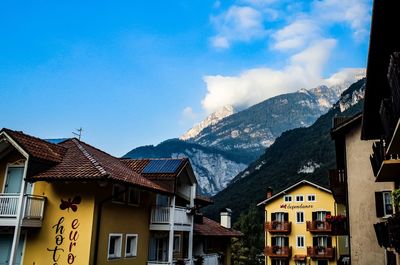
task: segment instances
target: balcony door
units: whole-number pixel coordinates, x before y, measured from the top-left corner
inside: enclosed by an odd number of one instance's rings
[[[4,193],[6,193],[19,194],[21,191],[23,180],[24,167],[22,166],[8,166],[4,188]],[[32,192],[32,184],[28,183],[26,191],[26,194],[31,194]]]
[[[283,229],[283,223],[288,221],[288,213],[282,212],[271,213],[271,218],[273,222],[272,224],[274,229],[280,230]]]
[[[21,190],[23,175],[24,167],[19,167],[9,166],[7,171],[5,184],[4,189],[4,193],[15,193],[17,194],[21,192]]]
[[[317,224],[317,228],[320,229],[324,229],[325,226],[324,225],[325,219],[327,215],[330,215],[330,212],[326,211],[317,211],[319,212],[315,212],[313,213],[314,217],[314,220],[318,221]]]
[[[271,238],[272,243],[271,241],[273,247],[277,247],[274,249],[276,249],[275,253],[278,254],[283,254],[284,250],[284,247],[288,247],[289,245],[289,241],[288,237],[276,236]]]
[[[164,262],[168,261],[168,248],[169,242],[168,233],[160,232],[161,233],[156,233],[150,238],[149,251],[149,260],[152,261],[157,261]]]
[[[313,243],[314,247],[316,247],[318,255],[319,254],[324,254],[326,250],[326,248],[330,248],[332,244],[332,240],[331,237],[325,236],[319,236],[313,238]]]
[[[8,265],[10,257],[12,241],[13,241],[13,235],[11,234],[0,234],[0,265]],[[23,254],[23,248],[25,236],[21,235],[19,242],[18,249],[16,254],[15,265],[20,265],[21,263],[22,258]]]

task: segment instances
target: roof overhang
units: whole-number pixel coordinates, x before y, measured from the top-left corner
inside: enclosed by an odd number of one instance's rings
[[[361,123],[363,114],[361,113],[359,113],[351,117],[342,123],[335,127],[331,129],[331,135],[332,139],[336,139],[339,136],[345,135],[347,132],[353,128]]]
[[[29,158],[29,154],[9,135],[4,131],[1,131],[0,134],[0,154],[8,149],[10,145],[20,152],[27,160]]]
[[[371,28],[367,67],[367,72],[365,96],[361,138],[363,140],[379,139],[381,137],[383,130],[380,120],[379,112],[381,100],[390,96],[390,89],[387,77],[387,73],[391,54],[396,51],[400,51],[400,39],[398,36],[398,26],[400,23],[399,17],[400,1],[388,1],[374,0],[373,6]]]
[[[301,180],[301,181],[283,190],[269,198],[257,204],[257,206],[261,206],[262,205],[267,204],[285,194],[289,191],[301,185],[309,185],[313,186],[318,189],[319,189],[328,193],[332,193],[330,190],[319,185],[314,183],[307,180]]]

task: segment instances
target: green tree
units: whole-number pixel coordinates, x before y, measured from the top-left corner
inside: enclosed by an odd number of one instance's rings
[[[234,265],[258,265],[263,264],[263,246],[264,242],[263,237],[263,224],[257,209],[254,204],[246,213],[242,213],[237,221],[234,225],[234,229],[241,231],[244,235],[242,238],[237,239],[233,239],[232,250],[232,259]]]

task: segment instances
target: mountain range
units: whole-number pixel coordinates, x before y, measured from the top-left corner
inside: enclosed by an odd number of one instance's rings
[[[244,212],[251,206],[265,199],[267,188],[271,187],[276,193],[304,179],[309,180],[319,185],[327,187],[329,183],[328,176],[329,169],[335,168],[335,163],[334,144],[330,136],[333,118],[336,116],[350,117],[362,111],[363,98],[365,87],[365,79],[362,79],[352,85],[343,93],[338,101],[327,113],[318,118],[314,124],[305,128],[298,128],[286,131],[279,137],[275,141],[262,155],[247,168],[235,177],[228,186],[214,197],[214,204],[205,209],[206,215],[216,218],[222,208],[231,208],[233,211],[233,221],[237,219],[239,213]]]
[[[327,112],[337,101],[344,90],[358,78],[365,73],[361,71],[355,71],[354,74],[329,87],[324,85],[309,89],[301,89],[295,92],[272,97],[246,109],[237,112],[232,106],[225,106],[196,125],[178,139],[167,140],[156,146],[145,146],[136,148],[127,153],[124,157],[134,158],[155,157],[189,157],[199,182],[200,190],[203,194],[214,195],[225,188],[235,176],[242,174],[249,165],[260,157],[265,151],[283,132],[296,128],[310,126],[323,114]],[[351,104],[347,102],[342,105],[345,109],[347,104]]]

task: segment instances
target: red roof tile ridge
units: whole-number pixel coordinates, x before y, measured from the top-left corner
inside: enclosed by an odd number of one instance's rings
[[[74,138],[72,140],[80,150],[85,157],[90,161],[101,174],[106,175],[107,173],[107,172],[97,160],[83,147],[78,139]]]
[[[15,135],[18,135],[20,137],[24,137],[34,141],[37,141],[41,143],[50,148],[51,149],[46,151],[52,151],[52,155],[54,155],[57,161],[60,162],[67,149],[64,147],[59,145],[42,139],[38,137],[27,134],[22,131],[13,130],[8,128],[2,128],[0,131],[1,132],[5,131],[4,132],[8,134],[10,137],[15,138]],[[19,145],[22,143],[19,143],[19,139],[14,139]],[[24,150],[27,151],[29,150]]]
[[[187,157],[179,158],[167,158],[169,157],[156,158],[152,157],[154,158],[145,157],[147,158],[129,158],[123,157],[118,159],[128,161],[130,160],[133,161],[151,160],[178,160],[185,161],[189,159]]]

